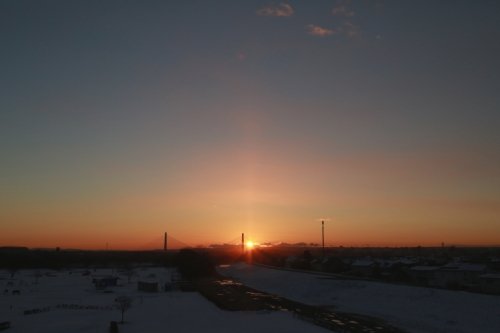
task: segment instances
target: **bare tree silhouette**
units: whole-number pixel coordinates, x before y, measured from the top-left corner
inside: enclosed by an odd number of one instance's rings
[[[115,299],[116,305],[116,306],[121,312],[121,323],[124,323],[124,314],[132,305],[132,300],[130,297],[126,296],[120,296]]]

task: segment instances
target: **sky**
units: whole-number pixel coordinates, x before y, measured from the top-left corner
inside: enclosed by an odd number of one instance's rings
[[[242,231],[255,242],[321,242],[321,220],[325,220],[325,240],[328,246],[366,246],[500,245],[500,4],[496,1],[323,0],[313,1],[127,1],[0,0],[0,246],[136,249],[162,247],[163,231],[179,242],[193,246],[237,242]]]

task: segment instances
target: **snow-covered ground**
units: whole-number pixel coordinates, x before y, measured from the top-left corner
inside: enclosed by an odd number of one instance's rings
[[[115,298],[125,294],[133,299],[132,307],[125,314],[125,324],[119,326],[120,333],[191,332],[239,332],[243,333],[268,332],[329,332],[321,328],[295,318],[288,312],[231,312],[220,310],[197,293],[184,293],[179,291],[151,293],[137,291],[137,279],[157,280],[162,285],[170,279],[171,272],[163,268],[139,268],[129,284],[127,276],[121,276],[121,286],[114,287],[112,293],[97,292],[92,283],[92,275],[104,275],[115,273],[108,270],[91,271],[91,275],[83,276],[83,270],[61,271],[57,272],[45,270],[37,271],[19,271],[11,280],[8,272],[0,270],[0,322],[11,321],[11,328],[5,332],[18,333],[88,333],[108,332],[110,321],[121,321],[120,312],[113,307]],[[40,313],[24,314],[25,310],[46,309]],[[18,290],[19,294],[12,295],[12,290]],[[67,304],[66,308],[62,308],[61,304]]]
[[[238,263],[227,267],[219,267],[220,272],[225,275],[236,279],[251,287],[301,302],[314,305],[333,306],[337,311],[349,312],[367,315],[384,319],[389,323],[410,332],[441,333],[445,332],[462,333],[469,332],[496,333],[500,332],[500,296],[484,295],[465,292],[433,289],[356,280],[344,280],[334,279],[319,275],[290,271],[280,270]]]

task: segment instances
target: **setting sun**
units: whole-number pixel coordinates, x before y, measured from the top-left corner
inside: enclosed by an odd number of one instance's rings
[[[254,249],[255,245],[256,244],[252,241],[247,241],[246,243],[246,247],[249,251],[250,250]]]

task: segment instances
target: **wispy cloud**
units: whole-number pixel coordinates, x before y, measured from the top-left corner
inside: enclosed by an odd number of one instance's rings
[[[337,31],[333,30],[315,25],[311,24],[310,24],[306,26],[306,28],[309,34],[315,36],[324,37],[335,34],[336,32]]]
[[[272,4],[261,8],[257,10],[257,14],[261,16],[267,16],[284,17],[288,17],[293,15],[294,14],[294,10],[292,6],[288,4],[284,3],[281,3],[277,5]]]
[[[360,34],[361,30],[359,26],[352,23],[351,19],[355,16],[355,12],[351,8],[351,0],[337,0],[336,4],[332,10],[332,15],[337,17],[343,21],[338,27],[336,31],[339,35],[343,35],[350,38],[356,37]]]
[[[349,21],[345,21],[340,29],[341,29],[342,32],[349,37],[354,37],[359,35],[360,33],[360,27],[354,24]]]
[[[336,5],[334,6],[332,10],[332,14],[335,16],[348,17],[352,17],[356,14],[355,13],[354,11],[350,9],[350,0],[338,0]]]

